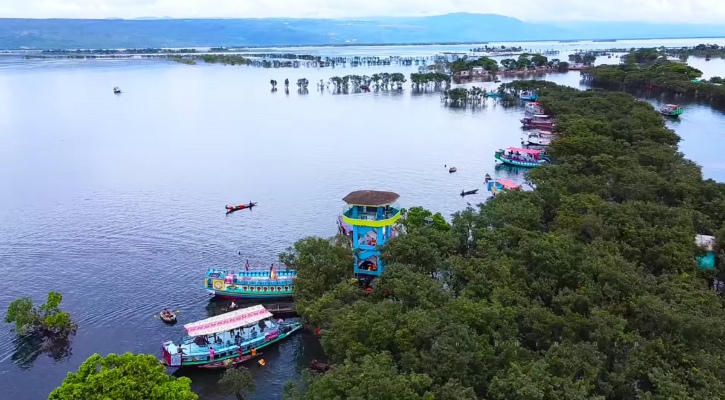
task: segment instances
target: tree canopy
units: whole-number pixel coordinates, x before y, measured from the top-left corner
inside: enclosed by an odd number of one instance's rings
[[[703,75],[702,71],[682,63],[667,61],[665,53],[657,49],[637,49],[622,57],[623,65],[602,65],[591,68],[587,71],[586,76],[593,85],[608,89],[619,89],[623,88],[634,89],[646,88],[650,90],[656,89],[669,94],[681,94],[690,96],[699,100],[710,102],[721,107],[725,104],[725,87],[719,84],[721,80],[715,79],[710,82],[697,80]]]
[[[299,311],[313,325],[320,328],[322,345],[333,366],[329,373],[305,379],[305,385],[287,390],[287,399],[530,399],[713,399],[725,392],[724,301],[709,286],[715,272],[699,270],[694,257],[703,253],[694,240],[696,233],[717,235],[719,245],[725,242],[725,185],[703,178],[699,167],[676,150],[680,138],[666,127],[651,106],[623,93],[578,90],[543,81],[514,81],[515,90],[536,90],[546,111],[557,116],[560,138],[550,148],[554,164],[532,170],[528,177],[536,190],[506,192],[485,203],[454,214],[451,224],[421,223],[430,212],[411,208],[406,223],[411,227],[382,247],[386,268],[369,295],[362,292],[351,279],[350,249],[326,240],[306,238],[295,245],[293,261],[299,272],[297,289],[304,302]]]
[[[59,306],[62,301],[62,294],[50,290],[47,296],[47,300],[45,304],[35,307],[31,299],[27,297],[14,300],[9,306],[5,318],[5,322],[15,323],[17,333],[38,333],[50,336],[66,336],[75,333],[77,326],[71,319],[70,314],[60,310]]]
[[[102,400],[113,399],[136,400],[197,400],[198,396],[191,391],[191,379],[184,377],[176,378],[166,374],[165,367],[152,355],[126,353],[122,355],[110,354],[104,358],[97,354],[90,357],[79,367],[78,371],[69,373],[61,385],[50,394],[49,400]]]

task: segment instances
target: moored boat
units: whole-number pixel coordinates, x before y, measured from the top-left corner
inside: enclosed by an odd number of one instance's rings
[[[538,99],[538,95],[533,92],[529,91],[522,91],[520,95],[520,99],[524,101],[534,101]]]
[[[548,115],[538,114],[531,116],[526,116],[520,120],[524,128],[536,128],[553,130],[556,125],[555,119]]]
[[[463,189],[460,195],[461,197],[469,195],[477,194],[477,193],[479,189],[473,189],[475,190],[463,191]]]
[[[450,167],[449,169],[449,173],[453,173],[457,171],[457,168],[455,167]]]
[[[185,330],[189,336],[182,339],[178,344],[170,340],[162,342],[162,363],[168,366],[180,368],[186,367],[201,368],[225,368],[248,360],[257,356],[259,350],[288,337],[301,328],[301,324],[297,322],[274,321],[272,314],[260,304],[252,307],[241,309],[184,325]]]
[[[505,164],[516,166],[529,168],[538,166],[544,164],[549,163],[549,159],[543,155],[543,151],[541,150],[526,149],[520,148],[510,147],[506,149],[501,149],[495,152],[495,158]]]
[[[676,117],[680,115],[684,112],[684,110],[681,106],[674,104],[667,104],[660,108],[659,112],[664,115],[667,116]]]
[[[552,133],[545,133],[545,131],[539,131],[532,133],[528,134],[526,138],[522,140],[523,145],[544,146],[549,146],[553,140],[555,140],[557,136]]]
[[[207,291],[217,297],[230,298],[273,299],[285,299],[293,296],[294,282],[296,271],[292,270],[277,271],[276,267],[271,267],[269,271],[263,270],[250,270],[248,263],[244,271],[232,272],[225,270],[209,269],[206,273],[204,286]]]
[[[487,182],[488,190],[492,193],[494,197],[499,193],[510,190],[519,190],[521,186],[512,181],[507,179],[498,179]]]
[[[540,103],[533,101],[535,102],[530,102],[525,104],[524,108],[525,114],[525,116],[530,117],[536,115],[544,114],[544,110],[540,105]]]

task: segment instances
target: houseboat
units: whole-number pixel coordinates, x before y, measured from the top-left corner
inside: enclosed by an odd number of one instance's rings
[[[548,115],[538,114],[531,116],[525,116],[521,121],[524,128],[533,128],[553,130],[556,126],[555,119]]]
[[[660,108],[659,112],[664,115],[667,116],[673,117],[677,117],[682,114],[684,110],[681,106],[673,104],[667,104]]]
[[[544,114],[544,110],[543,109],[538,102],[528,102],[524,107],[525,112],[525,116],[530,117],[534,116],[535,115],[539,115]]]
[[[237,272],[217,269],[207,270],[203,287],[212,295],[224,298],[240,298],[273,300],[278,299],[287,299],[293,297],[294,280],[296,276],[296,270],[283,270],[279,271],[273,266],[268,270],[250,270],[248,262],[244,271]]]
[[[514,182],[510,180],[506,179],[498,179],[496,180],[492,180],[487,182],[488,190],[492,193],[494,197],[499,193],[510,190],[519,190],[520,186]]]
[[[538,150],[510,147],[506,149],[501,149],[495,152],[495,158],[505,164],[521,167],[525,167],[530,168],[545,164],[550,162],[548,158],[543,155],[543,150]]]
[[[184,325],[188,337],[183,338],[178,344],[170,340],[162,342],[162,363],[167,366],[181,368],[225,368],[254,358],[259,350],[288,337],[301,328],[301,324],[297,322],[274,321],[271,313],[261,305],[252,306]]]
[[[544,146],[549,146],[553,140],[555,140],[557,135],[550,132],[542,131],[538,131],[533,133],[528,134],[522,141],[525,145]]]
[[[520,95],[520,99],[523,101],[533,101],[537,100],[538,96],[534,93],[530,91],[522,91]]]

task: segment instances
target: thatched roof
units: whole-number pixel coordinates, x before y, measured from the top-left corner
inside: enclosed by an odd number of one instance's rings
[[[398,200],[400,196],[397,193],[385,191],[363,190],[352,192],[343,198],[343,199],[347,204],[369,206],[382,206],[389,205]]]

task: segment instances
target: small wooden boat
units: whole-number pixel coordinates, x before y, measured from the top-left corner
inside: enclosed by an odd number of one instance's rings
[[[235,212],[235,211],[252,208],[253,207],[257,205],[257,203],[255,202],[251,202],[247,204],[243,204],[235,206],[228,205],[224,207],[227,211],[227,213]]]
[[[449,173],[453,173],[457,171],[457,168],[455,167],[450,167],[449,169]]]
[[[460,195],[463,197],[463,196],[472,195],[477,193],[479,189],[473,189],[475,190],[463,191],[462,191]]]
[[[677,117],[682,114],[684,110],[681,106],[673,104],[667,104],[660,108],[659,112],[664,115],[667,116],[673,117]]]
[[[113,90],[114,94],[118,94],[122,93],[121,89],[118,87],[114,87]]]
[[[166,312],[161,312],[159,315],[160,319],[164,322],[168,324],[172,324],[176,322],[177,320],[177,315],[170,311]]]
[[[492,180],[492,176],[491,178],[490,174],[487,173],[485,176],[485,182],[487,183],[491,181]]]
[[[309,367],[314,371],[324,373],[330,370],[331,366],[328,364],[318,362],[315,358],[310,362]]]

